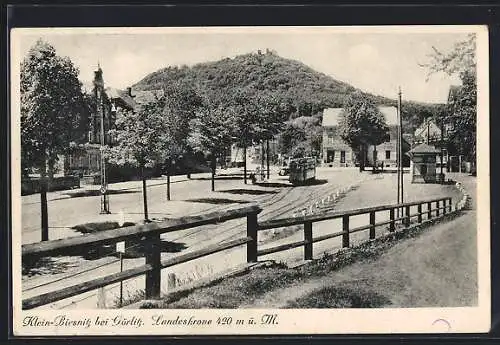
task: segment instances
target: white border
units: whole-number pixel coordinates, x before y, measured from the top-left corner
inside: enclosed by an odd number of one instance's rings
[[[199,28],[190,27],[176,28],[53,28],[15,29],[11,31],[11,100],[12,104],[11,123],[11,166],[13,206],[12,240],[13,290],[13,318],[14,334],[26,336],[77,335],[170,335],[195,334],[307,334],[410,333],[430,333],[447,331],[441,326],[432,326],[436,319],[445,319],[450,325],[450,331],[464,333],[490,331],[490,228],[489,171],[489,78],[488,31],[486,26],[396,26],[344,27],[221,27]],[[230,34],[243,33],[292,33],[296,31],[302,33],[371,33],[458,33],[475,32],[477,36],[478,95],[477,140],[477,208],[478,230],[477,237],[478,249],[478,281],[479,295],[477,307],[463,308],[429,308],[357,310],[352,309],[320,310],[311,309],[289,310],[260,310],[254,309],[232,310],[86,310],[57,312],[49,310],[21,311],[21,249],[21,197],[13,197],[20,194],[20,166],[19,151],[20,139],[19,64],[21,60],[19,43],[22,35],[38,33],[55,33],[66,34],[85,33],[106,34],[199,33],[213,34],[218,33]],[[231,316],[233,320],[254,318],[258,321],[263,313],[279,314],[279,324],[274,326],[203,327],[175,326],[133,328],[123,327],[79,328],[21,327],[23,316],[32,315],[51,319],[58,313],[63,313],[71,318],[113,317],[117,315],[142,317],[148,324],[152,315],[163,314],[169,318],[194,316],[199,319],[207,318],[215,322],[218,316]]]

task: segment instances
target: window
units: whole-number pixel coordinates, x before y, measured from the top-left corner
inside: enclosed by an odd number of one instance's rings
[[[390,150],[386,150],[385,153],[385,159],[390,159],[391,157],[391,152]]]
[[[340,159],[340,163],[345,163],[345,157],[346,159],[345,151],[341,151]]]
[[[334,161],[335,155],[335,151],[333,150],[327,150],[327,162],[329,163]]]

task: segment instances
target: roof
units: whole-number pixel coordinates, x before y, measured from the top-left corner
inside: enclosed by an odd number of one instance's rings
[[[136,105],[136,103],[133,98],[129,95],[127,91],[117,89],[109,87],[105,89],[106,95],[111,99],[120,99],[127,107],[131,109],[135,109]]]
[[[417,153],[440,153],[440,151],[434,147],[434,146],[423,143],[418,145],[411,150],[410,149],[410,153],[414,154]]]
[[[328,108],[323,110],[323,120],[322,127],[331,127],[338,126],[341,113],[343,112],[344,108]],[[398,124],[398,119],[397,108],[393,106],[378,106],[379,111],[383,114],[387,124],[389,126]]]
[[[448,97],[448,103],[453,103],[455,100],[457,95],[461,89],[463,87],[460,85],[451,85],[449,90]]]
[[[152,90],[150,91],[132,91],[135,100],[138,104],[142,104],[147,103],[153,101],[158,97],[164,96],[163,95],[163,90]]]
[[[377,108],[381,111],[385,118],[387,125],[391,126],[392,125],[398,125],[398,115],[397,108],[393,106],[380,106]]]
[[[328,109],[324,109],[323,113],[322,126],[325,127],[330,127],[337,126],[339,123],[340,115],[344,109],[345,108],[326,108]]]
[[[416,129],[414,133],[415,137],[422,136],[427,136],[427,132],[428,130],[431,136],[435,135],[439,135],[440,137],[441,131],[439,127],[431,117],[430,117],[426,119],[425,119],[421,125]]]

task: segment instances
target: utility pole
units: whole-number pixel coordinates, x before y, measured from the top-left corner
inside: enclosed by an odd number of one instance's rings
[[[266,150],[267,168],[267,178],[269,181],[270,175],[270,154],[269,156],[270,146],[269,139],[267,139],[266,142]]]
[[[101,207],[100,214],[109,214],[109,203],[107,191],[108,185],[107,186],[106,165],[106,161],[104,152],[105,146],[105,126],[104,124],[105,118],[104,89],[104,83],[102,75],[102,71],[98,63],[98,69],[95,73],[94,85],[95,89],[95,93],[97,104],[96,108],[97,114],[100,119],[100,174],[101,186],[100,190],[101,196]]]
[[[398,174],[400,174],[400,178],[398,178],[398,184],[401,184],[398,187],[398,202],[404,203],[404,179],[403,175],[404,171],[403,158],[403,138],[402,133],[403,135],[402,122],[402,114],[401,110],[402,106],[402,94],[401,89],[399,86],[398,97],[398,140],[399,144],[398,147],[399,165]],[[400,192],[400,197],[399,195]]]
[[[428,118],[427,121],[427,145],[431,144],[430,143],[430,118]]]
[[[441,129],[440,127],[441,135],[440,154],[440,180],[443,184],[444,182],[443,163],[443,157],[444,135],[444,120],[442,116],[441,119]]]

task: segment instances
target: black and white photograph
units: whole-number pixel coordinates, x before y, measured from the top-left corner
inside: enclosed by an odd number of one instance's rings
[[[11,31],[11,133],[13,220],[12,226],[13,322],[15,335],[127,335],[365,333],[484,332],[490,328],[489,155],[488,30],[481,26],[413,26],[293,27],[57,28],[16,28]]]

